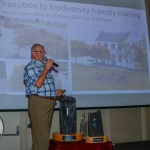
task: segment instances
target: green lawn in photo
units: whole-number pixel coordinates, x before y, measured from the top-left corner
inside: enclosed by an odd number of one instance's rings
[[[72,64],[72,90],[83,91],[83,90],[86,91],[105,90],[145,90],[150,89],[150,84],[149,75],[147,74],[136,72],[126,70],[116,69],[107,68],[101,67],[95,67],[82,65],[76,64]]]

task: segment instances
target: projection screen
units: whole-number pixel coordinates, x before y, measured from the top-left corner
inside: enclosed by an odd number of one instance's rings
[[[150,89],[150,60],[149,37],[145,1],[137,0],[99,0],[90,2],[88,1],[72,1],[28,0],[0,0],[0,80],[0,110],[19,109],[27,109],[27,99],[25,95],[25,88],[23,82],[23,71],[24,67],[31,59],[30,47],[35,43],[39,43],[44,45],[46,53],[46,57],[54,59],[60,66],[51,73],[55,76],[56,88],[66,89],[66,95],[75,97],[76,99],[78,108],[85,107],[101,107],[147,105],[149,105]],[[56,108],[59,107],[57,102]]]

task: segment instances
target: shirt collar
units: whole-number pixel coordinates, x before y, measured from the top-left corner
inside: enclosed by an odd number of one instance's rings
[[[44,61],[41,62],[34,59],[32,59],[32,64],[33,62],[36,66],[40,67],[44,67],[45,64]]]

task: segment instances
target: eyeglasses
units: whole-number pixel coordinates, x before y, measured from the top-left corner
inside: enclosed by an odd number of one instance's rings
[[[33,51],[36,52],[45,53],[46,55],[46,52],[44,51]]]

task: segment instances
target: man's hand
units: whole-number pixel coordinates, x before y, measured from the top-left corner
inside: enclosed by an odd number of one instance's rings
[[[54,60],[50,59],[48,59],[45,64],[45,69],[47,69],[49,71],[52,66],[54,62]]]
[[[58,96],[63,96],[66,91],[66,90],[61,89],[57,89],[56,92],[56,96],[57,96],[60,97]]]

